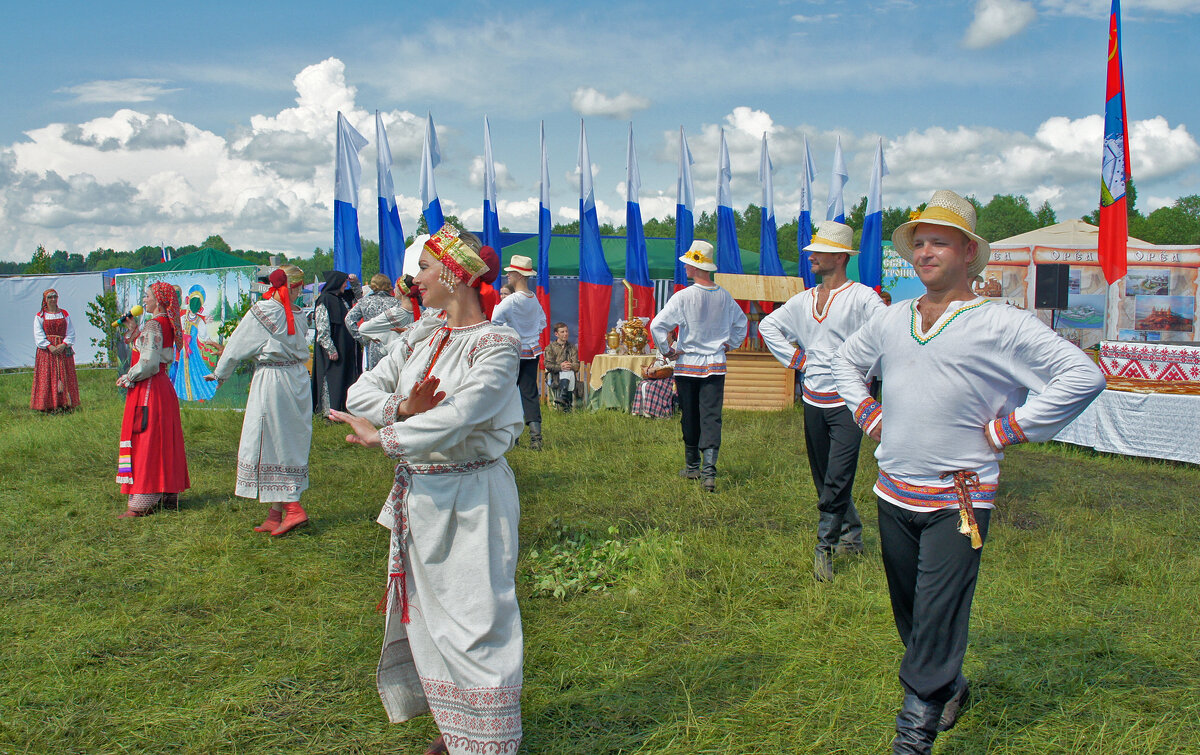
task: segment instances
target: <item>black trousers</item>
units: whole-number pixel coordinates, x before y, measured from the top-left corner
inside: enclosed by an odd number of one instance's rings
[[[707,449],[716,449],[720,447],[724,381],[724,374],[702,378],[676,376],[675,380],[681,412],[681,420],[684,445]]]
[[[861,533],[861,522],[852,499],[852,490],[855,477],[862,434],[847,406],[824,408],[804,403],[804,411],[806,448],[814,485],[818,493],[818,510],[833,517],[828,527],[819,529],[819,549],[831,550],[836,546],[844,530],[854,528]]]
[[[520,359],[517,380],[517,384],[520,394],[525,423],[541,422],[541,413],[537,381],[538,367],[538,358],[531,359]]]
[[[880,499],[878,505],[883,560],[895,623],[906,649],[899,669],[899,678],[906,691],[926,701],[942,704],[954,694],[954,682],[961,670],[967,644],[969,619],[982,551],[973,550],[968,537],[958,532],[960,517],[958,509],[945,509],[929,512],[910,511]],[[975,508],[975,514],[982,537],[986,540],[991,509]]]

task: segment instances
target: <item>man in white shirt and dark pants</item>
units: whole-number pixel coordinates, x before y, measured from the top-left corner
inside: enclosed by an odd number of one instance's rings
[[[542,449],[543,443],[538,382],[538,365],[542,350],[540,338],[547,325],[545,313],[533,292],[529,288],[528,279],[536,275],[530,258],[522,255],[512,255],[509,266],[504,268],[512,294],[503,298],[493,311],[491,321],[496,324],[505,325],[517,331],[520,341],[520,358],[517,382],[521,398],[525,424],[529,427],[531,449],[537,451]]]
[[[713,260],[713,246],[706,241],[695,241],[687,252],[678,259],[685,264],[687,274],[694,284],[675,293],[650,324],[651,335],[660,353],[676,360],[674,373],[681,412],[682,431],[685,448],[685,467],[681,474],[688,479],[700,479],[705,490],[715,492],[716,466],[721,437],[721,425],[727,351],[740,347],[746,335],[747,317],[729,293],[713,283],[712,274],[718,269]],[[668,334],[677,327],[680,334],[673,348],[669,343]]]
[[[846,267],[851,256],[859,252],[853,246],[853,228],[832,220],[822,223],[808,247],[813,273],[822,277],[820,285],[796,295],[761,321],[759,331],[764,343],[782,365],[804,372],[803,393],[806,449],[818,498],[819,517],[813,576],[822,583],[833,580],[833,552],[862,552],[861,522],[851,496],[862,435],[838,391],[829,365],[834,354],[843,341],[885,306],[874,290],[847,278]]]
[[[832,360],[837,388],[865,432],[877,440],[879,524],[883,557],[895,623],[906,649],[898,673],[905,691],[892,752],[903,755],[930,754],[936,734],[953,726],[969,692],[961,670],[967,643],[970,609],[1005,445],[1050,439],[1084,409],[1106,384],[1097,366],[1082,352],[1026,311],[977,297],[969,286],[988,264],[989,244],[975,233],[975,206],[952,191],[937,191],[918,218],[900,226],[891,237],[896,251],[912,264],[927,292],[918,299],[895,303],[846,340]],[[882,405],[869,396],[864,380],[871,371],[882,375]]]

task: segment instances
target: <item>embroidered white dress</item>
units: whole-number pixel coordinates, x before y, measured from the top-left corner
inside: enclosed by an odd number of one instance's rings
[[[766,346],[782,365],[804,372],[803,402],[822,408],[844,407],[831,371],[831,360],[838,347],[873,315],[887,308],[874,290],[854,281],[848,282],[829,292],[823,311],[817,307],[818,288],[812,288],[795,295],[761,321],[759,332]]]
[[[518,367],[519,344],[515,331],[489,322],[461,328],[446,328],[440,317],[428,315],[409,328],[374,370],[364,374],[349,391],[347,409],[379,426],[384,451],[397,461],[394,487],[377,521],[391,530],[385,637],[377,674],[378,690],[391,722],[401,722],[431,711],[451,753],[516,753],[521,740],[520,699],[523,669],[523,638],[515,588],[518,536],[519,502],[514,476],[504,457],[523,429],[523,416],[514,377]],[[414,384],[428,375],[438,377],[447,396],[437,407],[397,422],[395,412]]]
[[[301,311],[294,308],[294,334],[288,335],[284,306],[275,300],[264,300],[254,304],[227,341],[214,373],[220,379],[227,379],[241,360],[252,360],[255,367],[245,411],[238,455],[235,495],[267,502],[296,502],[308,485],[308,464],[312,433],[310,376],[305,365],[309,357],[305,319]]]
[[[370,342],[380,353],[380,360],[373,362],[372,367],[382,361],[382,356],[387,354],[392,344],[399,340],[401,336],[396,329],[403,329],[411,325],[414,319],[412,312],[400,306],[396,306],[387,309],[369,319],[357,327],[358,335]]]

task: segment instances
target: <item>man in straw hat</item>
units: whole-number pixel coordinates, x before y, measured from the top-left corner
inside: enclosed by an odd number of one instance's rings
[[[680,475],[688,479],[700,479],[705,490],[715,492],[716,466],[721,437],[721,420],[726,369],[726,352],[741,345],[746,335],[747,317],[729,293],[713,283],[712,274],[718,269],[713,260],[713,247],[709,242],[697,240],[679,260],[683,262],[692,285],[674,294],[651,322],[650,332],[657,347],[665,356],[676,360],[674,373],[682,417],[682,431],[685,448],[685,466]],[[679,329],[678,339],[672,347],[668,335],[675,328]]]
[[[898,253],[912,264],[927,292],[917,299],[896,303],[865,324],[838,349],[832,363],[837,388],[862,430],[880,442],[876,452],[880,476],[875,486],[883,558],[895,622],[906,649],[898,673],[906,694],[897,719],[893,753],[930,753],[936,734],[952,727],[969,693],[961,668],[966,648],[970,608],[998,481],[1003,448],[1014,443],[1048,440],[1077,416],[1105,386],[1101,373],[1086,355],[1026,311],[975,296],[969,285],[989,263],[989,244],[975,232],[975,206],[952,191],[937,191],[919,216],[897,228],[891,239]],[[871,398],[864,382],[871,372],[883,377],[882,404]]]
[[[874,290],[847,278],[846,267],[851,256],[859,252],[853,246],[853,228],[832,220],[822,223],[808,247],[813,273],[822,276],[820,285],[796,295],[761,321],[759,332],[766,346],[784,366],[804,372],[803,393],[806,445],[810,468],[818,495],[819,518],[813,576],[820,582],[833,580],[832,556],[834,552],[862,552],[861,522],[851,496],[862,436],[838,391],[830,369],[831,358],[842,342],[885,306]]]
[[[543,350],[540,344],[540,337],[547,325],[545,313],[533,292],[529,289],[528,280],[537,274],[528,256],[512,255],[509,266],[504,268],[512,294],[502,299],[495,307],[491,316],[492,323],[506,325],[517,331],[520,341],[520,365],[517,377],[517,384],[520,393],[525,423],[529,429],[531,450],[542,450],[543,443],[538,382],[538,363]]]

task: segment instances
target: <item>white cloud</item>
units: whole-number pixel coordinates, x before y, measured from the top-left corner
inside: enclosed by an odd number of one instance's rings
[[[579,88],[574,91],[571,98],[571,105],[574,110],[585,117],[592,116],[608,117],[618,119],[629,119],[637,111],[647,109],[651,104],[650,100],[626,92],[622,92],[614,96],[606,95],[593,88]]]
[[[483,155],[476,155],[473,159],[468,171],[467,179],[470,186],[482,189],[484,185],[485,169]],[[508,168],[505,163],[494,161],[494,166],[496,174],[497,190],[511,189],[516,187],[516,183],[511,176]],[[500,201],[498,196],[497,201]]]
[[[74,95],[74,101],[80,103],[135,103],[152,101],[162,95],[180,91],[178,88],[166,88],[167,81],[162,79],[129,78],[118,80],[98,80],[55,90],[59,93]]]
[[[1041,7],[1047,12],[1060,15],[1099,18],[1107,17],[1111,7],[1111,0],[1040,0]],[[1135,14],[1143,10],[1166,14],[1193,14],[1200,13],[1200,0],[1126,0],[1122,5],[1122,13],[1126,18],[1132,10]]]
[[[978,49],[995,45],[1019,33],[1035,20],[1037,12],[1032,2],[1028,0],[977,0],[974,18],[967,30],[963,43],[966,48]]]
[[[838,18],[839,14],[833,13],[828,14],[809,15],[801,14],[795,14],[791,16],[791,20],[797,23],[806,24],[813,24],[820,23],[827,20],[833,20]]]

